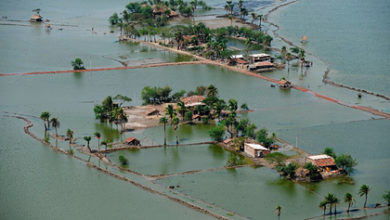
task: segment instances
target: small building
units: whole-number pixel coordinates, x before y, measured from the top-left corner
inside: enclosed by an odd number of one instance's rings
[[[42,22],[42,16],[41,16],[38,14],[34,14],[30,19],[30,21],[35,22]]]
[[[250,65],[248,67],[249,70],[252,71],[258,72],[271,71],[275,69],[275,65],[272,63],[268,61],[265,61],[261,62],[257,62]]]
[[[140,140],[138,140],[138,139],[134,137],[130,137],[126,139],[125,142],[127,145],[131,145],[138,146],[140,145]]]
[[[184,103],[185,107],[192,107],[200,105],[205,105],[205,103],[201,102],[206,98],[203,96],[197,95],[193,95],[195,96],[184,97],[180,99],[183,103]]]
[[[150,110],[148,113],[147,111],[147,116],[151,116],[160,115],[160,114],[159,110],[155,109]]]
[[[306,160],[306,162],[309,162],[316,166],[322,171],[326,171],[328,172],[337,169],[334,158],[328,155],[324,154],[319,154],[321,155],[316,155],[308,156]]]
[[[270,153],[270,150],[259,144],[245,143],[244,146],[244,150],[249,156],[257,158],[259,157],[263,157]]]
[[[262,62],[267,61],[272,63],[273,62],[273,58],[268,54],[264,53],[259,53],[261,54],[250,54],[249,56],[251,63]]]
[[[280,80],[280,82],[279,87],[285,89],[291,88],[292,86],[291,82],[288,81],[283,79],[284,80]]]

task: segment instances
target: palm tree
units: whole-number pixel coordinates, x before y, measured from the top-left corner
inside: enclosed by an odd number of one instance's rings
[[[231,113],[236,112],[237,108],[238,110],[238,105],[236,100],[232,99],[229,99],[228,104],[230,111],[231,111],[233,112]]]
[[[242,16],[242,19],[246,19],[245,18],[248,14],[248,9],[244,7],[244,9],[243,7],[240,11]]]
[[[280,219],[281,211],[281,206],[277,205],[276,208],[276,214],[278,217],[278,219]]]
[[[326,200],[322,200],[319,205],[320,206],[318,207],[323,209],[323,215],[325,215],[326,209],[328,202]]]
[[[348,203],[348,207],[347,212],[348,214],[350,210],[350,206],[354,203],[354,199],[351,193],[346,193],[344,197],[344,202]]]
[[[171,121],[171,125],[172,123],[172,121],[175,115],[175,110],[173,109],[173,105],[169,104],[165,110],[166,115],[168,115]]]
[[[73,131],[70,129],[68,129],[66,133],[66,135],[69,141],[69,147],[71,150],[71,145],[73,137]]]
[[[289,70],[289,62],[292,58],[292,57],[291,53],[287,52],[285,56],[286,62],[287,60],[288,72]]]
[[[232,26],[233,20],[233,16],[231,15],[229,15],[228,18],[230,21],[230,26]]]
[[[94,134],[95,136],[98,140],[98,149],[100,152],[100,144],[101,134],[99,132],[95,132]]]
[[[252,19],[251,24],[253,24],[256,19],[257,19],[257,17],[256,13],[252,12],[251,15]]]
[[[333,201],[334,207],[334,213],[336,216],[337,212],[337,207],[336,209],[338,202],[339,204],[339,200],[336,196]]]
[[[172,123],[174,126],[174,130],[176,131],[178,127],[180,120],[176,117],[174,117],[172,121]],[[176,134],[176,145],[180,144],[179,143],[177,133]]]
[[[261,23],[263,15],[261,14],[256,17],[259,18],[259,29],[261,32]]]
[[[166,146],[166,125],[168,121],[165,117],[161,117],[163,118],[160,118],[160,123],[163,123],[164,127],[164,146]]]
[[[226,1],[226,3],[224,7],[225,10],[229,13],[231,14],[229,15],[233,15],[234,4],[233,4],[231,0],[227,0],[229,1]]]
[[[334,194],[329,193],[327,194],[329,195],[325,196],[325,200],[327,204],[329,204],[330,215],[331,213],[332,215],[332,207],[334,203],[335,198]]]
[[[44,122],[45,131],[49,129],[50,124],[49,120],[50,116],[50,113],[48,112],[42,112],[40,116],[40,117]]]
[[[184,115],[187,110],[185,106],[184,102],[180,101],[177,103],[178,109],[178,110],[181,116],[184,117]]]
[[[91,151],[91,147],[90,149],[89,142],[91,141],[91,137],[90,136],[86,136],[85,135],[84,140],[87,141],[87,147],[89,151],[90,153]]]
[[[54,126],[55,130],[56,138],[58,136],[57,132],[57,128],[61,127],[60,126],[60,123],[58,119],[56,118],[52,118],[50,121],[53,128]]]
[[[206,94],[207,94],[207,97],[216,97],[218,94],[218,89],[212,84],[208,86]]]
[[[370,190],[369,186],[365,184],[363,184],[360,189],[359,192],[359,196],[365,196],[364,208],[366,208],[367,199],[368,195],[368,193]]]

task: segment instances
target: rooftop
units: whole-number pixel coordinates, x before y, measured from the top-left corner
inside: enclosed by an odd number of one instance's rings
[[[246,144],[244,145],[247,145],[251,147],[252,148],[259,150],[269,150],[263,146],[259,144],[244,143]]]
[[[126,143],[130,143],[130,142],[134,141],[134,140],[139,142],[140,141],[136,138],[134,137],[130,137],[125,140]]]
[[[329,156],[325,154],[320,154],[322,155],[314,155],[307,157],[312,161],[313,165],[314,165],[318,167],[335,166],[335,163],[334,158]]]
[[[274,64],[268,61],[263,61],[265,62],[259,62],[252,64],[256,67],[263,66],[274,66]]]
[[[248,56],[253,57],[269,57],[270,55],[265,53],[261,53],[259,54],[251,54]]]
[[[184,97],[180,99],[185,105],[191,105],[195,104],[199,105],[199,103],[201,103],[205,98],[204,96],[194,95],[195,96]]]

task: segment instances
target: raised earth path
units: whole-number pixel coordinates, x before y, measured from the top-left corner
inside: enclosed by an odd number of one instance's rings
[[[118,70],[133,69],[148,68],[168,66],[188,65],[201,64],[207,64],[212,65],[219,66],[226,69],[244,74],[250,76],[262,79],[276,84],[280,84],[280,81],[272,78],[257,74],[248,70],[232,66],[227,65],[227,64],[207,59],[203,57],[184,51],[173,48],[163,46],[156,43],[151,42],[147,42],[140,40],[127,38],[119,40],[129,40],[147,45],[180,54],[191,56],[197,59],[199,61],[177,62],[159,63],[151,64],[147,64],[135,66],[127,66],[104,68],[91,69],[79,70],[65,70],[55,71],[37,72],[15,73],[0,73],[0,76],[32,75],[47,74],[56,74],[65,73],[84,72],[103,71]],[[317,97],[343,106],[366,112],[389,119],[390,119],[390,114],[368,107],[356,105],[351,105],[343,102],[334,98],[317,93],[310,90],[306,88],[293,85],[293,88],[303,92],[312,94]]]

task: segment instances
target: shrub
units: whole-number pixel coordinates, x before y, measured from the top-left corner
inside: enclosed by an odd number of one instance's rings
[[[219,142],[223,140],[223,137],[225,133],[225,128],[221,125],[219,125],[219,126],[211,128],[209,131],[209,133],[210,137],[217,141],[219,141]]]
[[[120,155],[119,158],[119,160],[122,166],[127,166],[128,164],[128,159],[126,158],[122,155]]]

